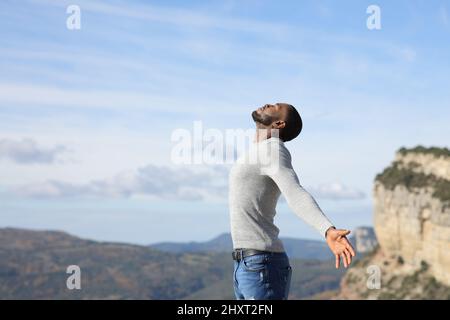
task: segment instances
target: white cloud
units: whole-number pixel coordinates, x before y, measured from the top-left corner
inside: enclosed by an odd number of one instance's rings
[[[87,198],[106,197],[130,197],[136,195],[142,195],[170,200],[213,200],[226,198],[228,169],[224,166],[194,167],[176,167],[148,165],[133,171],[124,171],[110,179],[94,180],[84,184],[77,184],[51,179],[41,183],[35,183],[11,188],[10,192],[19,196],[37,198],[45,198],[49,199],[56,198],[83,197]]]
[[[415,61],[417,56],[417,52],[414,50],[410,48],[398,48],[397,50],[400,58],[407,62],[413,62]]]
[[[109,179],[102,179],[92,180],[87,183],[73,183],[52,179],[37,183],[28,184],[11,188],[9,192],[24,197],[53,199],[52,198],[84,197],[89,198],[108,197],[119,198],[143,195],[167,200],[212,201],[227,201],[228,183],[228,166],[221,165],[209,166],[159,166],[150,164],[133,171],[124,171]],[[311,193],[320,198],[337,200],[344,199],[362,199],[366,195],[362,192],[339,183],[332,183],[310,188]]]
[[[313,187],[308,190],[312,191],[310,192],[319,198],[337,200],[343,200],[345,199],[350,200],[354,200],[361,199],[365,198],[365,194],[361,191],[355,189],[344,185],[338,182],[332,183],[319,185],[318,187]]]
[[[133,4],[132,6],[127,3],[128,6],[120,5],[107,4],[103,2],[85,1],[80,0],[76,2],[81,8],[82,11],[87,11],[110,16],[117,16],[121,18],[127,18],[174,25],[184,28],[193,27],[198,27],[208,29],[212,28],[221,30],[242,31],[274,36],[283,34],[285,26],[278,23],[277,24],[247,19],[243,19],[217,16],[193,10],[166,6],[156,6],[148,4],[142,5]],[[44,0],[34,0],[33,3],[62,7],[66,7],[68,3],[59,2]]]
[[[28,138],[23,138],[22,140],[6,139],[0,139],[0,159],[5,158],[13,161],[19,164],[49,164],[57,162],[60,154],[68,151],[66,147],[62,145],[57,145],[50,148],[46,148],[38,145],[35,140]]]
[[[152,110],[163,110],[171,102],[170,99],[162,98],[135,92],[111,90],[88,90],[64,89],[53,86],[49,86],[26,84],[14,84],[0,83],[0,103],[7,105],[12,103],[39,106],[43,105],[50,106],[67,107],[90,108],[94,107],[101,108],[121,109],[130,108],[146,108]]]
[[[450,21],[447,9],[445,8],[447,7],[442,6],[439,11],[439,17],[442,24],[446,27],[448,27],[450,23]]]

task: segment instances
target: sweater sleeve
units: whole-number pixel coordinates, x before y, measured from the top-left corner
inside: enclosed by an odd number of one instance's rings
[[[301,185],[297,175],[292,166],[290,153],[283,145],[271,144],[270,151],[266,156],[267,161],[261,168],[261,173],[269,176],[276,184],[285,198],[289,206],[294,213],[314,228],[324,237],[326,232],[329,227],[334,226],[322,211],[315,200]]]

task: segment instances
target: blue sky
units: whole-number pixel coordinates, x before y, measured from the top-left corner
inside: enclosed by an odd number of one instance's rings
[[[192,130],[194,121],[202,121],[204,127],[221,130],[253,127],[250,112],[265,103],[288,102],[296,106],[304,119],[304,130],[299,138],[287,144],[302,185],[313,194],[326,214],[340,227],[352,228],[372,223],[372,186],[375,175],[391,162],[397,149],[419,145],[448,147],[450,109],[449,104],[450,2],[444,1],[91,1],[1,1],[0,10],[0,225],[41,229],[59,229],[93,239],[148,243],[163,241],[205,240],[229,229],[226,196],[226,167],[205,168],[197,165],[176,166],[171,162],[172,134],[177,128]],[[279,203],[277,220],[281,235],[316,239],[320,236],[296,217],[284,203]],[[81,30],[68,30],[66,7],[72,3],[81,8]],[[381,30],[368,30],[366,9],[373,3],[381,8]]]

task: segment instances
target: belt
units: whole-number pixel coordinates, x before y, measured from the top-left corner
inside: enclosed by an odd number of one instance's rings
[[[271,253],[267,251],[263,251],[254,249],[236,249],[232,252],[232,256],[234,260],[239,261],[245,257],[252,256],[252,255],[269,253]]]

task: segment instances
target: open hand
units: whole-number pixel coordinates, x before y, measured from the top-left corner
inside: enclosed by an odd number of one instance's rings
[[[326,241],[330,249],[335,256],[336,260],[336,268],[339,268],[340,264],[341,257],[345,268],[349,266],[351,262],[353,257],[355,256],[355,252],[352,246],[346,237],[350,232],[349,230],[340,229],[336,229],[333,227],[327,230],[326,237]]]

